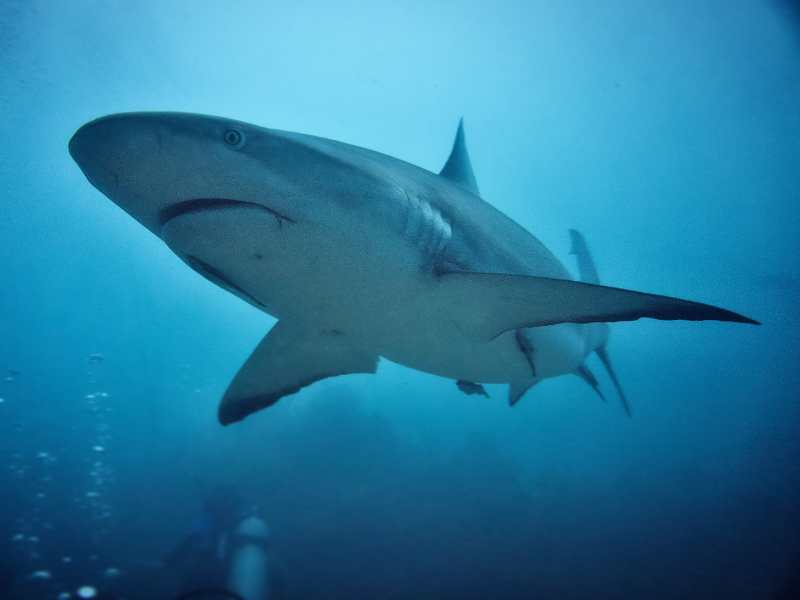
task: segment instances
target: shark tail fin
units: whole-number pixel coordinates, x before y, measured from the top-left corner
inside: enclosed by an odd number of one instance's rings
[[[599,386],[599,383],[594,375],[584,363],[574,373],[590,386],[604,403],[606,399]]]
[[[595,351],[601,361],[606,369],[617,391],[624,409],[628,417],[632,417],[632,412],[628,401],[616,374],[606,347],[604,346],[600,346]]]
[[[577,263],[580,281],[593,284],[600,284],[600,279],[594,261],[589,251],[585,238],[578,230],[570,229],[569,231],[571,242],[570,254],[575,255]],[[608,335],[608,326],[604,324],[605,330],[601,338],[601,344],[595,350],[609,375],[616,389],[624,409],[628,417],[632,416],[631,409],[611,362],[607,349]],[[576,373],[583,378],[598,391],[596,379],[593,383],[581,374],[579,369]]]
[[[460,119],[452,149],[448,159],[439,174],[443,177],[452,181],[460,186],[478,196],[479,192],[466,145],[464,130],[463,119]]]

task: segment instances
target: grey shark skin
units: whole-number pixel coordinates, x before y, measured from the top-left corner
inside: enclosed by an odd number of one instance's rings
[[[162,240],[184,262],[210,280],[278,319],[233,379],[220,404],[219,419],[224,425],[236,421],[319,379],[342,374],[375,372],[379,357],[459,381],[508,384],[511,404],[540,379],[571,373],[584,374],[585,357],[600,348],[606,358],[607,322],[643,318],[755,322],[747,317],[710,305],[573,281],[560,261],[533,235],[479,197],[460,125],[451,157],[440,175],[376,152],[324,138],[264,128],[225,118],[181,113],[129,113],[103,117],[80,127],[68,144],[71,155],[94,186]]]

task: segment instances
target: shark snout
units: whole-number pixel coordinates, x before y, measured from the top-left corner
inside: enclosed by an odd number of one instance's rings
[[[155,138],[151,128],[142,128],[138,118],[132,115],[113,115],[92,121],[79,128],[70,140],[68,146],[70,154],[91,183],[103,193],[112,198],[119,184],[120,173],[128,166],[136,162],[139,157],[152,153]]]
[[[87,125],[79,129],[69,141],[69,153],[92,185],[105,194],[110,197],[118,186],[119,179],[118,174],[112,167],[111,161],[104,159],[103,145],[98,138],[96,129]]]
[[[119,186],[119,175],[124,165],[125,149],[127,144],[125,128],[113,117],[106,117],[88,123],[79,128],[69,141],[69,153],[92,185],[112,200],[117,201],[115,196]]]
[[[158,225],[158,214],[164,204],[170,202],[173,191],[167,186],[175,177],[174,161],[165,156],[163,150],[165,133],[168,129],[161,117],[145,113],[123,113],[99,118],[84,125],[77,130],[68,143],[69,153],[91,184],[107,197],[153,231]]]

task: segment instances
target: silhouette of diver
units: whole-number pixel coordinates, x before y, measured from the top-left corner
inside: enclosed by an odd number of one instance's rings
[[[284,596],[284,575],[282,565],[275,557],[269,545],[269,530],[265,522],[251,511],[246,510],[242,497],[230,486],[216,486],[204,501],[203,511],[188,534],[165,558],[166,567],[182,574],[184,592],[177,596],[177,600],[281,600]]]

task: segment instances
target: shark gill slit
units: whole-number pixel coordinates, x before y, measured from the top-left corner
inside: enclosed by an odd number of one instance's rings
[[[423,265],[424,270],[431,269],[436,272],[452,235],[452,227],[439,209],[426,200],[404,190],[406,202],[402,206],[402,230],[407,239],[419,249],[424,256]]]

